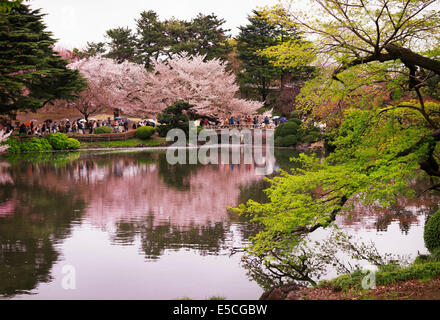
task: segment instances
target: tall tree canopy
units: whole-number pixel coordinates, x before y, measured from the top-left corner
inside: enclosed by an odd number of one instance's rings
[[[270,62],[271,58],[261,55],[258,51],[275,46],[286,41],[299,38],[295,28],[290,26],[286,28],[281,24],[275,24],[270,22],[261,12],[254,10],[252,15],[248,16],[249,24],[240,28],[240,32],[237,38],[237,48],[242,65],[242,70],[239,75],[239,79],[241,86],[241,91],[251,93],[256,91],[262,102],[266,101],[268,96],[270,87],[274,85],[275,81],[280,81],[284,71]]]
[[[13,8],[19,7],[23,0],[0,0],[0,12],[8,12]]]
[[[229,37],[227,34],[228,30],[223,28],[225,20],[219,18],[214,14],[207,15],[199,14],[194,18],[189,21],[173,18],[166,20],[161,20],[156,12],[150,10],[141,12],[140,18],[136,20],[136,30],[121,27],[108,30],[106,34],[108,40],[105,45],[106,49],[105,56],[116,60],[120,62],[127,60],[131,62],[143,63],[147,69],[151,69],[155,60],[162,59],[169,59],[176,55],[184,56],[187,53],[193,55],[204,55],[207,60],[218,58],[225,60],[228,53],[232,50],[228,42]],[[102,53],[103,47],[101,43],[88,45],[90,46],[81,52],[86,56],[91,56]]]
[[[35,110],[56,99],[75,99],[77,95],[85,86],[85,82],[77,71],[66,68],[68,63],[59,56],[53,49],[55,41],[52,37],[51,33],[46,31],[42,19],[42,15],[39,10],[32,10],[26,5],[21,5],[5,13],[0,13],[0,114],[15,115],[18,111]]]
[[[136,37],[132,34],[132,30],[127,27],[120,27],[112,29],[106,31],[106,37],[109,39],[107,43],[109,50],[105,57],[111,58],[115,60],[119,63],[126,61],[134,62],[138,60],[136,50]]]
[[[415,195],[410,182],[422,172],[430,183],[425,192],[440,189],[440,174],[438,152],[440,137],[440,104],[438,100],[440,67],[438,56],[438,41],[440,33],[440,13],[434,0],[311,0],[309,8],[313,15],[293,10],[285,16],[287,6],[277,6],[266,11],[266,16],[273,22],[294,25],[313,39],[313,45],[292,42],[269,48],[264,52],[279,66],[292,67],[307,60],[321,66],[319,76],[306,84],[299,98],[303,112],[311,119],[318,118],[334,125],[332,144],[335,150],[329,157],[321,161],[303,154],[299,160],[300,167],[273,180],[272,187],[267,191],[270,201],[266,203],[249,202],[239,208],[239,212],[248,213],[265,227],[255,238],[249,251],[265,269],[279,280],[314,282],[316,267],[308,258],[314,251],[307,249],[307,235],[319,228],[334,225],[336,217],[349,209],[349,205],[358,202],[374,205],[385,206],[396,201],[397,195]],[[253,274],[261,277],[261,271]]]

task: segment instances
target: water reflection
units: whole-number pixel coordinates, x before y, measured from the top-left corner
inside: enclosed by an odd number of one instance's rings
[[[93,255],[100,258],[95,265],[84,267],[83,274],[91,274],[100,268],[109,269],[108,263],[120,262],[121,249],[136,248],[135,255],[144,258],[140,267],[135,256],[126,257],[124,268],[140,280],[132,282],[123,279],[127,276],[117,272],[103,273],[117,285],[114,298],[126,298],[133,292],[142,292],[141,298],[176,298],[184,295],[182,289],[191,286],[194,281],[189,275],[210,257],[219,257],[218,261],[206,270],[207,288],[218,286],[214,281],[237,275],[228,292],[213,291],[212,295],[222,294],[230,298],[256,299],[261,292],[247,278],[237,259],[228,257],[231,250],[243,247],[259,229],[244,218],[227,212],[227,206],[235,206],[250,199],[266,201],[263,190],[269,186],[254,165],[171,165],[167,163],[165,151],[129,151],[54,154],[46,153],[8,157],[0,161],[0,295],[9,296],[32,293],[37,296],[68,295],[57,285],[51,285],[60,281],[60,275],[53,272],[64,258],[76,266],[86,265],[91,256],[84,253],[88,235],[105,235],[107,244],[97,241],[88,243],[95,246]],[[416,200],[400,199],[397,206],[381,211],[374,208],[355,206],[350,215],[338,217],[338,223],[348,229],[386,231],[393,222],[398,221],[402,232],[406,232],[419,223],[418,217],[435,207],[436,200],[426,195]],[[162,281],[163,297],[152,287],[137,287],[143,281],[153,282],[158,277],[170,277],[170,274],[153,274],[151,267],[171,258],[184,275],[166,285]],[[276,149],[274,159],[268,158],[271,167],[287,170],[293,166],[289,159],[296,155],[292,150]],[[104,297],[108,288],[107,279],[102,279],[101,289],[83,291],[79,297]],[[179,263],[185,260],[182,255],[192,258],[191,262],[186,262],[185,267],[179,267]],[[69,247],[64,246],[68,239]]]
[[[1,176],[7,176],[11,179],[2,179],[0,191],[0,294],[8,296],[20,293],[27,293],[36,288],[38,283],[51,281],[50,271],[54,263],[58,260],[61,253],[57,250],[56,245],[70,235],[72,224],[80,218],[86,204],[72,193],[55,192],[41,185],[34,186],[31,179],[13,179],[9,173],[3,168]]]
[[[0,259],[0,294],[7,296],[28,293],[36,289],[38,284],[53,281],[51,273],[54,263],[61,259],[63,253],[59,246],[65,238],[71,236],[71,230],[75,223],[81,227],[89,225],[107,233],[113,246],[139,246],[139,251],[149,260],[157,260],[168,250],[189,249],[201,256],[225,254],[226,259],[231,248],[243,246],[249,235],[255,232],[253,226],[240,218],[230,216],[225,207],[237,205],[242,187],[260,181],[263,177],[255,174],[256,168],[252,165],[241,166],[217,165],[182,165],[172,166],[167,163],[165,152],[112,152],[26,155],[22,158],[10,157],[0,163],[0,240],[1,244]]]

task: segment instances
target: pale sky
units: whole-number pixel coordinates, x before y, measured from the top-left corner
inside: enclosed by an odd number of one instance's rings
[[[239,26],[247,24],[247,15],[259,6],[274,5],[278,0],[149,0],[30,0],[31,8],[41,8],[43,13],[47,14],[45,21],[49,30],[53,33],[55,38],[59,40],[59,44],[68,48],[78,47],[83,48],[87,41],[102,41],[106,30],[120,26],[134,29],[135,25],[134,19],[138,19],[142,10],[153,10],[157,12],[161,20],[173,17],[180,19],[191,19],[201,12],[205,14],[215,13],[217,16],[226,20],[225,29],[231,29],[231,34],[237,35]]]

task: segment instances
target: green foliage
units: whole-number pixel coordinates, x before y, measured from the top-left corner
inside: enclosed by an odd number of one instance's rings
[[[440,262],[440,248],[437,248],[433,250],[433,252],[429,255],[421,255],[417,256],[414,263],[417,264],[425,263],[430,262]]]
[[[7,150],[7,152],[12,154],[16,154],[21,152],[20,145],[19,141],[17,139],[10,137],[4,142],[2,142],[2,145],[5,144],[9,145],[9,147]]]
[[[112,129],[110,127],[106,126],[102,126],[95,128],[93,131],[94,134],[101,134],[112,133]]]
[[[8,12],[13,8],[18,8],[23,1],[24,0],[1,0],[0,3],[0,13],[3,12]]]
[[[276,138],[275,141],[275,146],[284,147],[294,146],[297,145],[298,141],[297,135],[291,134],[283,137],[280,137],[282,136]]]
[[[296,160],[301,165],[289,173],[281,171],[281,176],[271,179],[271,187],[266,190],[269,200],[266,204],[250,201],[236,208],[236,212],[250,216],[263,230],[254,237],[247,253],[257,259],[257,265],[274,266],[288,277],[298,276],[302,261],[310,274],[320,266],[309,259],[313,253],[304,249],[307,235],[317,229],[333,225],[337,215],[349,209],[351,202],[381,206],[387,206],[395,202],[397,195],[412,196],[416,193],[410,186],[412,180],[422,169],[432,183],[431,190],[438,190],[440,176],[438,158],[440,143],[438,115],[440,104],[425,98],[427,93],[435,98],[438,94],[438,44],[427,40],[440,33],[434,22],[440,20],[440,14],[433,3],[420,0],[403,3],[396,0],[387,3],[347,2],[337,1],[319,1],[314,15],[304,14],[290,1],[265,11],[265,17],[273,23],[297,28],[314,35],[314,43],[290,42],[262,50],[266,57],[275,60],[274,65],[281,68],[295,68],[304,61],[322,63],[316,77],[306,82],[296,100],[296,106],[309,121],[325,120],[333,153],[321,160],[303,154]],[[405,269],[382,271],[378,273],[377,284],[384,284],[394,281],[438,275],[440,269],[439,264],[424,263]],[[429,248],[433,250],[438,246],[438,224],[433,221],[437,234],[429,234]],[[364,275],[343,276],[339,281],[353,282],[358,287]],[[291,134],[280,129],[275,140],[281,144],[281,137]],[[313,141],[314,134],[308,133],[301,136],[301,140]],[[396,21],[399,27],[399,34],[395,34]],[[290,5],[290,11],[287,15],[284,9]],[[294,125],[288,125],[292,131],[297,130]],[[428,81],[424,74],[431,73]]]
[[[20,141],[14,138],[9,138],[4,144],[9,144],[8,153],[12,154],[16,154],[24,152],[29,152],[48,151],[52,150],[52,146],[49,144],[47,140],[34,137],[29,140],[24,140],[20,142]]]
[[[81,144],[80,143],[77,139],[72,138],[68,138],[66,142],[66,145],[65,150],[77,150],[79,149]]]
[[[274,134],[275,138],[280,137],[284,137],[290,135],[297,135],[301,124],[299,124],[295,121],[294,120],[290,120],[280,125],[276,128],[276,129]]]
[[[300,143],[312,143],[317,141],[321,139],[322,137],[318,128],[311,126],[307,127],[305,123],[304,125],[301,120],[297,118],[291,118],[286,122],[279,125],[276,129],[274,134],[275,140],[275,146],[284,147],[294,146]]]
[[[57,133],[53,134],[48,134],[45,138],[49,143],[52,147],[53,149],[58,150],[75,150],[80,148],[80,144],[78,140],[72,138],[68,138],[64,133]]]
[[[155,132],[157,130],[153,127],[148,126],[144,126],[136,129],[136,137],[143,140],[149,139]]]
[[[396,121],[396,117],[402,117],[400,111],[389,111],[386,116],[376,117],[374,111],[349,110],[334,140],[335,152],[323,160],[303,154],[293,160],[299,165],[290,172],[280,171],[280,176],[268,180],[272,185],[265,191],[270,201],[262,203],[250,200],[233,210],[248,217],[262,227],[262,231],[252,238],[252,243],[247,250],[248,254],[259,259],[262,264],[269,260],[274,265],[280,264],[286,267],[285,272],[294,272],[285,261],[295,266],[299,264],[302,256],[306,262],[314,251],[307,251],[303,254],[304,236],[311,231],[320,228],[325,228],[333,224],[337,214],[349,209],[346,205],[348,200],[356,196],[356,201],[367,204],[386,206],[394,202],[396,194],[407,196],[415,195],[408,182],[414,175],[415,170],[419,167],[419,162],[426,158],[431,141],[419,142],[425,135],[426,128],[416,124],[421,120],[413,112],[405,111],[405,123]],[[408,126],[409,121],[415,122],[413,126]],[[296,129],[296,124],[291,126]]]
[[[119,63],[126,61],[134,62],[138,62],[136,52],[136,38],[134,34],[133,36],[132,30],[127,27],[119,27],[113,29],[107,30],[106,35],[109,40],[108,45],[110,48],[109,52],[104,56],[115,60]]]
[[[186,134],[187,138],[189,133],[189,119],[187,115],[182,112],[187,111],[194,106],[184,101],[178,101],[163,110],[161,114],[159,114],[157,120],[161,124],[157,129],[161,137],[165,137],[169,130],[177,128],[183,130]]]
[[[20,143],[20,148],[21,152],[25,152],[46,151],[52,150],[52,146],[44,139],[39,139],[35,137],[28,141],[24,141]]]
[[[429,251],[432,253],[436,250],[440,250],[440,210],[438,210],[427,220],[424,231],[424,236],[425,244]]]
[[[200,14],[190,21],[181,20],[174,18],[167,20],[161,20],[156,12],[151,10],[141,12],[140,18],[136,20],[136,30],[120,27],[107,30],[106,35],[108,40],[106,44],[110,50],[104,55],[120,62],[124,60],[144,64],[147,69],[151,70],[153,66],[152,62],[161,58],[170,58],[176,54],[181,55],[184,51],[190,55],[200,54],[205,55],[207,60],[217,58],[222,59],[226,59],[227,54],[232,50],[228,42],[229,37],[227,34],[229,30],[224,29],[225,20],[219,18],[213,14],[208,15]],[[92,43],[82,54],[89,56],[103,51],[103,43],[94,44]]]
[[[376,274],[376,285],[379,286],[389,285],[397,282],[413,280],[424,280],[433,279],[440,276],[440,262],[429,262],[421,264],[414,264],[406,268],[403,268],[393,265],[386,267],[382,270],[379,270]],[[366,274],[359,270],[351,274],[343,275],[329,281],[324,281],[320,283],[320,286],[333,288],[338,290],[361,289],[362,280]]]
[[[76,98],[78,93],[87,85],[85,81],[77,70],[67,69],[68,62],[62,59],[53,49],[55,42],[43,23],[43,16],[39,10],[33,10],[27,5],[20,5],[5,13],[0,12],[0,82],[2,86],[0,93],[0,114],[14,115],[19,111],[35,111],[47,103],[57,99],[71,100]]]
[[[256,92],[262,101],[266,101],[269,93],[269,88],[282,76],[283,70],[273,65],[270,59],[258,53],[258,51],[298,37],[295,29],[291,28],[287,29],[280,28],[279,25],[272,24],[266,19],[262,15],[259,11],[254,10],[251,16],[248,17],[249,23],[248,25],[240,27],[240,32],[237,38],[237,50],[239,54],[239,58],[242,64],[242,71],[239,75],[239,79],[241,87],[241,91],[251,93]]]

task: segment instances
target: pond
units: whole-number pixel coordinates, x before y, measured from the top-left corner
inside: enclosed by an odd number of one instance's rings
[[[213,296],[221,296],[230,299],[258,299],[264,290],[250,279],[240,262],[243,248],[248,242],[248,238],[256,232],[256,227],[245,219],[227,211],[227,206],[235,206],[250,199],[265,200],[262,190],[268,186],[254,165],[171,165],[167,162],[165,150],[118,150],[60,154],[44,153],[0,158],[0,297],[19,299],[177,299],[185,297],[196,299],[207,299]],[[436,208],[438,200],[427,194],[417,199],[401,199],[398,204],[390,209],[379,211],[363,207],[355,207],[351,215],[338,218],[338,224],[347,231],[375,241],[381,251],[415,255],[419,252],[426,252],[423,242],[423,228],[426,215]],[[272,167],[287,169],[291,166],[289,158],[296,155],[292,149],[276,149]],[[74,268],[75,290],[66,290],[63,284],[66,274]]]

